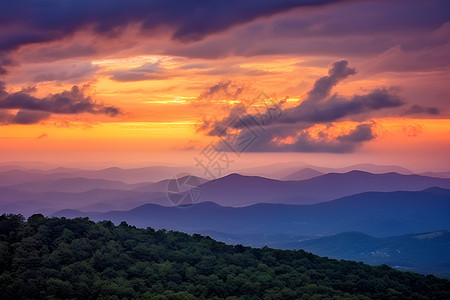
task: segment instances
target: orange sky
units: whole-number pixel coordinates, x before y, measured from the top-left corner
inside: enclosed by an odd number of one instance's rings
[[[354,28],[360,24],[333,23],[339,14],[365,10],[362,4],[349,3],[305,9],[301,7],[259,18],[246,20],[192,41],[174,41],[172,24],[155,31],[141,31],[135,23],[123,24],[122,32],[114,36],[103,36],[86,27],[51,40],[0,49],[0,54],[16,62],[5,66],[7,73],[0,77],[9,96],[31,87],[26,93],[38,102],[78,86],[89,100],[100,108],[111,105],[122,112],[114,116],[93,112],[62,113],[51,111],[49,116],[29,125],[5,120],[0,128],[0,161],[35,160],[52,161],[61,164],[79,161],[106,161],[120,165],[128,162],[155,161],[193,164],[192,158],[211,142],[216,142],[219,138],[198,130],[204,120],[220,120],[228,116],[233,107],[250,101],[262,92],[267,95],[284,110],[294,108],[304,101],[320,78],[328,77],[334,63],[345,59],[356,74],[338,79],[325,101],[333,105],[333,94],[350,101],[354,95],[365,95],[376,89],[385,89],[402,100],[402,106],[352,114],[330,121],[319,121],[308,125],[304,132],[319,140],[321,134],[340,142],[339,135],[350,134],[360,123],[370,126],[372,136],[341,152],[319,150],[273,151],[260,148],[257,154],[247,153],[238,160],[264,163],[266,159],[283,161],[287,159],[321,162],[332,164],[336,157],[342,157],[342,165],[363,162],[399,164],[413,169],[448,170],[450,166],[450,104],[450,77],[448,56],[450,24],[446,19],[432,21],[433,13],[437,13],[439,1],[431,1],[423,18],[423,27],[409,25],[412,21],[406,18],[398,23],[386,17],[393,29],[365,28],[371,35]],[[381,19],[390,3],[375,5],[373,19]],[[14,35],[17,25],[10,24],[1,31],[0,42],[8,39],[7,31]],[[9,106],[0,111],[13,116],[24,107]],[[356,18],[355,22],[368,26],[363,19]],[[333,34],[333,25],[341,29],[338,34]],[[299,130],[288,139],[298,139]],[[249,106],[247,114],[259,108]],[[422,8],[418,6],[411,14],[419,13]],[[212,90],[222,83],[226,88]],[[321,44],[329,50],[318,51]],[[395,12],[399,4],[392,4]]]

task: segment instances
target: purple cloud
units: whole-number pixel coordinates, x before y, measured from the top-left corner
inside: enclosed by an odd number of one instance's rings
[[[71,65],[67,70],[56,72],[41,73],[35,76],[33,80],[34,82],[55,81],[65,81],[77,79],[81,79],[94,73],[101,68],[88,62],[84,63]]]
[[[351,75],[356,74],[356,70],[348,67],[348,61],[342,60],[332,64],[329,71],[329,75],[321,77],[315,82],[313,88],[307,93],[307,98],[295,107],[283,109],[276,118],[269,118],[264,120],[264,126],[275,124],[283,124],[298,123],[309,124],[308,127],[318,124],[332,122],[347,119],[353,116],[371,112],[387,108],[395,108],[403,105],[404,103],[397,95],[383,88],[374,90],[364,95],[354,95],[351,97],[344,97],[336,94],[330,95],[332,88],[341,81]],[[260,115],[248,115],[242,114],[238,122],[228,125],[234,128],[239,128],[259,126],[254,120],[260,119]],[[229,116],[221,120],[217,121],[211,126],[208,134],[214,135],[218,132],[223,132],[224,121],[228,120],[231,116],[235,117],[232,111]]]
[[[413,105],[404,113],[407,115],[416,115],[420,114],[439,115],[440,113],[440,112],[439,108],[435,107],[428,107],[417,105]]]
[[[0,99],[0,109],[21,109],[46,112],[60,114],[77,114],[81,113],[102,114],[111,116],[115,116],[121,113],[120,109],[113,106],[110,106],[94,102],[89,96],[85,96],[82,90],[75,85],[70,91],[64,91],[61,93],[50,95],[44,98],[39,99],[32,96],[23,91],[10,94],[6,93],[3,89],[3,95]]]
[[[15,114],[3,111],[0,111],[0,125],[7,125],[16,124],[27,125],[36,124],[47,119],[52,115],[49,113],[37,111],[20,110]]]
[[[313,136],[308,129],[303,129],[301,125],[293,124],[274,125],[265,127],[262,129],[245,129],[236,136],[231,143],[226,138],[220,139],[216,146],[219,150],[227,152],[229,151],[264,152],[316,152],[339,153],[347,153],[352,152],[359,147],[365,142],[373,140],[376,136],[373,130],[375,123],[362,123],[347,133],[333,137],[325,130],[320,131]],[[292,142],[280,142],[286,138],[291,138]]]
[[[276,106],[269,106],[264,114],[247,114],[247,108],[242,104],[235,105],[227,116],[222,119],[213,121],[204,120],[198,129],[212,136],[217,136],[223,139],[230,135],[230,131],[239,130],[232,142],[237,147],[242,147],[242,141],[254,139],[245,151],[266,151],[271,152],[284,151],[307,152],[350,152],[362,144],[375,138],[373,131],[374,123],[361,123],[349,132],[332,138],[324,129],[316,136],[312,136],[309,129],[318,124],[331,124],[335,122],[352,120],[356,115],[361,119],[369,119],[373,112],[389,108],[397,108],[404,105],[404,101],[394,93],[384,88],[376,89],[363,95],[354,95],[350,97],[345,97],[331,93],[333,88],[340,82],[350,76],[356,74],[356,69],[348,67],[348,61],[342,60],[331,64],[328,75],[317,79],[305,99],[296,106],[284,109]],[[219,84],[208,89],[204,93],[208,94],[227,85]],[[223,151],[230,145],[223,141],[218,144]],[[279,142],[286,138],[293,142]]]
[[[157,0],[146,1],[134,0],[112,0],[105,2],[80,1],[72,0],[62,2],[55,0],[46,2],[44,6],[40,1],[18,0],[3,6],[0,12],[0,27],[12,29],[0,41],[0,51],[8,51],[27,44],[47,42],[60,39],[73,34],[79,30],[91,27],[96,33],[106,35],[114,35],[127,25],[134,24],[140,24],[144,32],[163,27],[172,28],[172,39],[185,42],[198,41],[209,35],[223,31],[233,26],[246,23],[258,18],[273,15],[303,6],[320,6],[336,2],[329,0],[280,0],[240,1],[236,0],[226,1],[205,1],[197,0],[193,1],[173,0],[169,1]]]
[[[120,109],[114,106],[107,105],[93,101],[89,96],[85,96],[83,90],[75,86],[69,91],[64,91],[57,94],[53,94],[43,98],[37,98],[29,94],[27,88],[19,92],[11,93],[6,92],[4,83],[0,82],[0,123],[4,124],[36,124],[43,120],[47,119],[53,114],[79,114],[83,113],[98,114],[102,114],[113,117],[122,113]],[[7,110],[17,109],[18,113],[12,114]]]

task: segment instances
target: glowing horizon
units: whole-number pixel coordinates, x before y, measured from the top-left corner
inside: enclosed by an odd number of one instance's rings
[[[186,2],[182,4],[186,11],[200,11],[203,15],[191,18],[164,4],[150,26],[148,17],[133,8],[122,10],[120,1],[109,7],[95,7],[89,17],[81,18],[90,8],[88,4],[72,2],[79,9],[71,15],[53,3],[29,20],[23,21],[21,9],[11,6],[2,13],[18,17],[5,19],[0,30],[0,161],[47,161],[55,163],[107,160],[117,165],[140,161],[158,161],[194,165],[191,158],[212,142],[220,144],[221,136],[218,132],[226,123],[227,118],[255,116],[269,107],[251,102],[262,93],[280,110],[281,117],[266,122],[256,142],[244,151],[236,164],[265,164],[267,158],[276,161],[327,161],[330,165],[337,156],[342,165],[365,162],[396,164],[418,170],[449,170],[450,136],[450,19],[440,11],[449,11],[446,1],[415,1],[407,4],[400,1],[388,3],[343,1],[332,5],[325,1],[306,8],[301,0],[290,6],[268,1],[258,9],[241,10],[237,3],[221,11],[212,3],[200,8]],[[246,129],[233,124],[225,130],[241,135]],[[49,13],[54,13],[60,29],[50,27]],[[215,15],[237,15],[236,19],[216,20]],[[104,10],[118,19],[114,21],[104,17]],[[139,9],[156,9],[150,5]]]

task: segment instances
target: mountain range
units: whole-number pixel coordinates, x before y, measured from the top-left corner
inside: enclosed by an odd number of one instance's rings
[[[151,227],[207,235],[230,244],[241,244],[258,247],[267,246],[284,249],[302,249],[334,258],[362,261],[371,264],[388,264],[404,270],[438,274],[445,277],[450,273],[450,247],[448,240],[450,225],[450,181],[445,172],[437,173],[411,174],[409,170],[394,166],[358,165],[353,167],[372,171],[321,168],[304,164],[299,167],[284,165],[273,168],[273,176],[262,177],[249,174],[263,174],[269,167],[249,169],[243,175],[234,173],[212,180],[191,176],[198,185],[195,189],[197,197],[179,206],[168,195],[173,196],[173,176],[181,170],[175,167],[150,167],[130,169],[112,168],[96,170],[85,170],[73,168],[31,169],[9,165],[0,166],[0,212],[20,213],[26,216],[39,212],[48,215],[70,217],[87,216],[94,220],[111,220],[117,224],[123,221],[139,227]],[[179,178],[175,185],[178,197],[191,195],[191,185],[182,185],[190,175]],[[434,253],[425,257],[424,253]]]
[[[87,212],[72,210],[62,210],[53,215],[70,217],[87,216],[95,220],[110,220],[119,224],[123,220],[132,225],[144,228],[148,226],[173,230],[182,230],[186,232],[197,232],[206,230],[234,234],[289,234],[293,236],[319,236],[330,235],[348,231],[357,231],[377,236],[388,236],[446,229],[450,229],[450,190],[437,188],[432,188],[417,192],[406,191],[394,192],[367,192],[313,205],[259,204],[243,207],[224,207],[212,202],[205,202],[188,206],[166,207],[154,204],[146,204],[127,211],[113,211],[105,213]]]
[[[73,209],[105,212],[113,210],[119,210],[130,209],[146,203],[151,203],[166,206],[174,205],[167,197],[168,186],[170,179],[152,182],[128,183],[111,179],[115,177],[110,174],[109,179],[100,179],[80,177],[75,177],[75,173],[65,173],[71,170],[59,168],[42,173],[35,170],[6,170],[0,173],[0,208],[3,212],[20,213],[27,215],[37,212],[51,213],[63,209]],[[303,180],[292,180],[284,181],[255,176],[247,176],[236,174],[232,174],[213,180],[208,181],[202,178],[196,177],[201,192],[200,197],[193,200],[200,202],[213,202],[223,206],[241,207],[261,203],[278,203],[299,205],[304,204],[313,204],[368,191],[388,192],[393,191],[416,191],[432,187],[450,188],[450,179],[429,177],[420,175],[406,175],[395,173],[376,174],[360,171],[353,171],[346,173],[330,173]],[[85,171],[85,175],[92,175],[91,171]],[[179,193],[187,192],[184,187]],[[97,174],[107,172],[101,170]]]
[[[258,203],[310,204],[317,203],[368,191],[388,192],[393,191],[417,191],[432,187],[450,188],[450,179],[437,178],[418,175],[404,175],[396,173],[374,174],[361,171],[353,171],[346,173],[331,173],[300,181],[283,181],[254,176],[245,176],[237,174],[233,174],[214,180],[209,181],[201,185],[202,193],[201,201],[215,202],[223,206],[246,206]]]
[[[267,246],[283,249],[302,249],[317,254],[334,258],[361,261],[374,265],[387,264],[403,270],[437,274],[447,278],[450,274],[450,236],[447,232],[450,228],[450,189],[430,188],[422,191],[367,192],[313,205],[259,204],[243,207],[224,207],[211,202],[204,202],[188,206],[166,207],[153,204],[146,204],[128,211],[113,211],[105,213],[64,210],[54,213],[54,216],[71,218],[78,217],[88,217],[96,221],[110,220],[117,224],[124,221],[131,225],[144,228],[149,227],[203,234],[230,244],[242,244],[257,247]],[[430,232],[435,234],[417,234],[417,232]]]
[[[302,249],[306,251],[331,258],[358,261],[373,265],[387,264],[394,267],[399,270],[417,272],[425,274],[433,273],[450,279],[450,261],[449,257],[450,241],[450,234],[448,230],[428,233],[395,236],[379,238],[358,232],[347,232],[320,238],[288,243],[281,246],[284,249]]]

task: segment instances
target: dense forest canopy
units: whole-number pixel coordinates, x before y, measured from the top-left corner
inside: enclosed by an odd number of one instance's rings
[[[95,223],[86,218],[67,219],[63,218],[48,218],[41,215],[33,215],[26,221],[21,215],[1,215],[0,220],[0,299],[307,299],[450,299],[450,282],[436,277],[398,271],[386,266],[373,267],[360,263],[322,258],[303,251],[274,250],[266,247],[261,249],[227,245],[196,234],[191,236],[183,233],[161,230],[156,231],[151,228],[141,229],[122,223],[118,226],[109,221]]]

